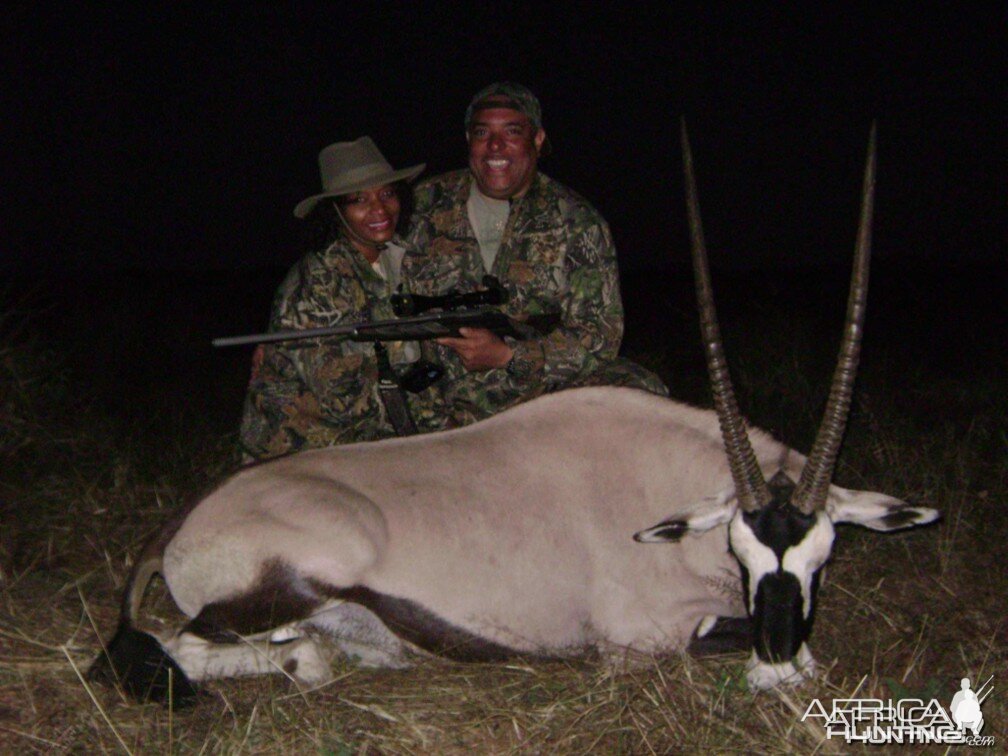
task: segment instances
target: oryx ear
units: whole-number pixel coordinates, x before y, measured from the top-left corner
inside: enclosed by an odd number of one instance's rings
[[[830,487],[826,507],[826,512],[834,524],[852,524],[878,531],[887,532],[918,526],[932,522],[939,518],[940,513],[932,508],[912,506],[901,500],[884,494],[868,491],[847,490],[834,485]]]
[[[635,541],[643,543],[655,543],[676,542],[687,533],[701,533],[730,521],[736,511],[737,503],[733,489],[728,489],[711,498],[705,499],[679,514],[673,515],[654,526],[635,533],[633,537]]]

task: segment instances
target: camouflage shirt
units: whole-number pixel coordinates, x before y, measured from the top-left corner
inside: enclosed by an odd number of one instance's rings
[[[542,338],[519,342],[507,340],[515,355],[508,368],[468,372],[450,348],[430,346],[447,370],[439,386],[446,407],[442,410],[450,427],[478,420],[544,392],[571,386],[603,383],[634,386],[660,393],[668,393],[658,378],[642,368],[617,357],[623,330],[623,315],[615,250],[607,224],[590,204],[573,191],[538,172],[524,196],[510,200],[511,208],[492,270],[486,270],[466,207],[473,179],[466,169],[421,182],[415,189],[416,205],[409,232],[409,249],[403,261],[403,277],[415,294],[440,294],[454,288],[464,293],[481,287],[484,274],[495,275],[511,295],[502,309],[513,318],[556,312],[561,315],[561,326]]]
[[[396,435],[377,391],[378,371],[372,344],[332,339],[261,345],[255,352],[240,432],[240,443],[245,461],[270,458],[300,449],[379,439]],[[288,274],[275,296],[269,330],[306,329],[395,317],[389,302],[392,284],[377,273],[360,253],[342,237],[323,250],[307,254]],[[392,364],[406,362],[405,345],[397,342],[387,344]]]

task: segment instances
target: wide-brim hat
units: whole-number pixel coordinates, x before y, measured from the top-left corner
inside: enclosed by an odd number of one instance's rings
[[[422,164],[399,170],[393,169],[370,137],[364,136],[354,141],[333,143],[321,150],[318,157],[323,192],[304,199],[294,208],[294,215],[299,218],[305,218],[321,200],[400,181],[413,181],[427,166]]]

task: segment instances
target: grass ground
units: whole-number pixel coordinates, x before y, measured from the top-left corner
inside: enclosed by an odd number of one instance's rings
[[[935,697],[946,707],[964,675],[977,682],[994,675],[994,692],[982,708],[997,752],[1008,745],[1008,570],[1003,562],[1008,486],[1008,408],[999,285],[988,280],[945,282],[884,269],[876,273],[854,413],[838,471],[838,484],[880,490],[943,510],[938,526],[885,537],[855,529],[841,530],[821,593],[812,646],[825,674],[796,691],[754,695],[745,688],[742,655],[700,660],[670,655],[624,670],[593,659],[560,664],[463,665],[432,661],[408,671],[372,672],[336,660],[336,683],[302,694],[284,678],[217,682],[194,711],[130,704],[113,691],[86,685],[79,676],[114,627],[123,579],[142,542],[174,509],[232,470],[234,436],[248,354],[211,354],[209,337],[261,328],[271,284],[166,281],[66,282],[26,299],[12,286],[0,310],[0,752],[263,753],[660,753],[687,752],[834,753],[853,749],[800,717],[812,699]],[[835,348],[844,292],[834,279],[748,277],[714,283],[741,403],[750,419],[801,450],[811,444]],[[628,313],[627,354],[659,371],[679,398],[708,403],[688,281],[675,279],[624,282]],[[249,318],[219,310],[247,290]],[[148,604],[159,618],[173,616],[163,591]],[[892,752],[939,752],[938,747],[892,746]],[[755,283],[771,294],[758,300],[748,288]]]

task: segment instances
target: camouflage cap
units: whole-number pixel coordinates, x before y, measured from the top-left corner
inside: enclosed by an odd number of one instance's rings
[[[480,110],[501,107],[511,108],[526,115],[535,131],[542,129],[542,117],[541,108],[538,98],[525,86],[515,82],[502,81],[493,83],[479,91],[472,99],[466,111],[464,124],[467,134],[471,125],[475,113]],[[539,157],[545,157],[551,154],[553,150],[551,139],[547,135],[539,150]]]
[[[537,130],[542,128],[542,115],[540,103],[536,96],[526,87],[514,82],[503,81],[494,83],[479,91],[472,99],[465,113],[465,127],[467,132],[476,111],[493,107],[507,107],[525,114],[529,119],[533,127]]]

